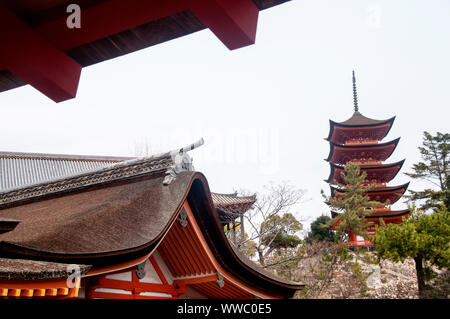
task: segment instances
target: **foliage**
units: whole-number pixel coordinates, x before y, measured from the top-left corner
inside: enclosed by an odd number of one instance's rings
[[[262,237],[262,243],[266,246],[272,249],[285,248],[294,248],[298,246],[301,242],[301,240],[295,233],[302,230],[302,224],[290,213],[286,213],[281,216],[279,215],[273,215],[265,221],[261,223],[261,230],[267,229]]]
[[[366,208],[373,207],[381,207],[389,203],[381,203],[377,201],[371,201],[366,193],[376,186],[365,186],[366,172],[361,173],[359,165],[351,162],[346,167],[341,176],[346,184],[336,184],[345,191],[339,194],[339,196],[329,197],[324,196],[332,210],[341,213],[326,223],[327,228],[334,224],[334,228],[341,239],[344,239],[347,233],[351,231],[357,235],[367,238],[367,228],[371,225],[364,217],[371,211]]]
[[[416,264],[416,271],[419,288],[419,295],[424,298],[427,290],[426,281],[431,279],[436,275],[430,266],[435,266],[439,268],[449,268],[450,260],[450,214],[446,207],[440,209],[436,209],[434,213],[430,214],[426,214],[420,210],[416,210],[413,206],[411,216],[400,224],[382,224],[376,227],[375,235],[370,239],[375,243],[377,254],[380,258],[390,259],[396,262],[404,260],[409,257],[413,258]]]
[[[335,241],[335,234],[330,230],[330,226],[326,226],[326,224],[330,221],[331,217],[324,215],[320,216],[316,219],[316,220],[311,223],[311,230],[307,235],[305,239],[307,243],[311,244],[314,241],[328,241],[332,242]]]
[[[432,214],[427,215],[421,211],[417,210],[407,219],[401,224],[392,224],[377,226],[375,236],[371,237],[376,245],[378,256],[396,261],[402,261],[406,258],[411,257],[421,257],[434,265],[441,267],[448,267],[450,262],[450,214],[446,208],[438,211]]]
[[[415,164],[412,166],[413,173],[404,173],[408,176],[414,179],[426,180],[439,188],[439,190],[426,189],[422,191],[409,191],[410,195],[408,197],[414,202],[424,200],[426,201],[419,207],[425,210],[431,208],[437,208],[443,205],[450,209],[450,168],[449,164],[450,158],[450,134],[437,132],[435,136],[425,131],[424,133],[422,146],[419,149],[423,161]]]

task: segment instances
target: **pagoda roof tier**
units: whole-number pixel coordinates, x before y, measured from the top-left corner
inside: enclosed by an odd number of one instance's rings
[[[343,145],[330,142],[330,149],[328,157],[326,160],[332,163],[344,165],[348,162],[363,159],[373,161],[384,161],[389,158],[397,146],[400,138],[384,143],[375,144],[353,145]]]
[[[402,217],[409,214],[410,213],[410,209],[396,210],[378,210],[374,210],[364,217],[367,219],[375,218],[379,218],[400,217]],[[341,214],[335,211],[331,211],[331,215],[333,219]]]
[[[367,175],[366,179],[370,182],[387,183],[393,179],[394,179],[400,170],[405,160],[403,160],[398,162],[389,164],[360,165],[361,172],[365,172]],[[345,171],[345,166],[335,164],[330,162],[330,174],[326,182],[329,183],[335,184],[336,182],[341,184],[345,183],[341,175],[341,173]]]
[[[371,201],[378,201],[384,203],[389,199],[389,205],[393,204],[398,201],[401,196],[403,196],[409,185],[409,181],[408,183],[401,185],[397,186],[385,187],[379,187],[371,190],[366,193]],[[334,186],[330,185],[331,195],[333,197],[339,193],[345,192],[345,190],[338,188]]]
[[[330,129],[329,134],[326,140],[339,144],[343,144],[347,141],[351,140],[366,139],[378,141],[382,140],[389,132],[395,119],[395,116],[386,120],[376,120],[365,117],[361,113],[357,111],[348,120],[341,122],[335,122],[330,119]]]

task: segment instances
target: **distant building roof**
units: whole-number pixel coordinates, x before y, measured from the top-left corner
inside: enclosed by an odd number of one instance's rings
[[[0,192],[25,186],[39,183],[90,171],[108,166],[115,163],[131,159],[132,157],[85,156],[77,155],[48,154],[32,153],[10,152],[0,152]]]
[[[221,222],[226,223],[234,220],[246,212],[251,209],[256,201],[256,195],[246,196],[238,196],[237,192],[229,194],[211,193],[213,201],[213,203],[216,208],[217,213]]]
[[[214,193],[211,193],[213,201],[216,207],[223,207],[235,205],[249,204],[253,204],[256,200],[256,195],[246,196],[238,196],[237,192],[229,194]]]

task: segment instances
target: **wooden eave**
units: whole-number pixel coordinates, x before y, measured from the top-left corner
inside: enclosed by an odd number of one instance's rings
[[[396,173],[394,175],[389,181],[384,182],[388,182],[396,177],[398,173],[401,169],[405,161],[406,160],[404,160],[397,162],[388,164],[372,165],[360,165],[360,168],[361,172],[365,171],[365,172],[389,169],[392,168],[392,169],[396,169]],[[334,181],[333,177],[337,174],[338,170],[340,172],[345,170],[345,166],[329,162],[330,166],[330,173],[329,177],[325,180],[327,183],[331,183]]]
[[[379,194],[386,194],[386,197],[392,197],[397,194],[401,193],[394,201],[390,201],[390,205],[395,203],[404,194],[407,189],[409,185],[409,182],[398,186],[382,187],[378,187],[363,194],[370,196],[368,197],[372,198],[375,197]],[[332,185],[330,185],[331,195],[333,198],[336,194],[337,193],[342,193],[346,191]],[[370,200],[374,200],[376,199],[372,199]]]
[[[395,217],[399,217],[404,216],[410,213],[410,209],[396,210],[377,210],[375,209],[367,215],[363,216],[367,219],[372,219],[372,218],[376,219],[381,218]],[[340,214],[334,211],[331,211],[331,214],[332,218],[339,216]]]
[[[395,150],[398,144],[400,137],[388,142],[376,144],[351,145],[343,145],[330,142],[330,149],[329,154],[326,161],[335,163],[336,164],[347,164],[345,163],[337,163],[332,160],[333,156],[335,152],[342,152],[358,150],[362,151],[368,149],[376,151],[388,147],[392,145],[394,146],[386,158],[383,158],[382,161],[383,161],[390,157]]]

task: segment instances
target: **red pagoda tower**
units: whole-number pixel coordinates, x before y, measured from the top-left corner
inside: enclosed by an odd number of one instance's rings
[[[376,184],[375,188],[367,192],[370,200],[377,201],[384,203],[389,199],[389,205],[381,208],[370,208],[370,213],[364,217],[373,225],[367,230],[369,234],[374,235],[375,226],[382,220],[386,223],[402,223],[402,217],[409,217],[409,209],[399,210],[391,210],[390,205],[394,204],[405,192],[409,183],[398,186],[386,186],[397,175],[405,160],[389,164],[384,163],[392,154],[399,142],[399,138],[386,142],[381,142],[391,129],[395,116],[386,120],[376,120],[363,116],[359,111],[358,106],[355,75],[353,70],[353,85],[354,113],[351,118],[343,122],[335,122],[330,119],[330,131],[326,139],[330,144],[330,150],[327,160],[330,165],[330,174],[326,182],[330,184],[331,196],[334,197],[345,191],[338,187],[337,183],[343,184],[344,182],[341,176],[345,166],[352,162],[358,164],[363,172],[367,173],[365,186]],[[361,246],[372,246],[372,243],[349,231],[349,240],[348,245],[352,247]],[[333,218],[340,215],[332,210],[331,214]],[[333,229],[339,222],[339,218],[332,228]]]

